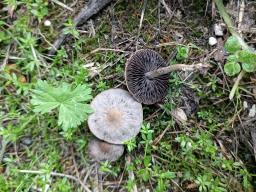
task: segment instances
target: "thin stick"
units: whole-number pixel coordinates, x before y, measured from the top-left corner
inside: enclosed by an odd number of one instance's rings
[[[207,69],[211,66],[207,64],[198,63],[198,64],[189,65],[181,64],[177,64],[166,67],[163,67],[153,71],[147,72],[145,75],[150,78],[154,78],[162,75],[167,74],[171,72],[179,70],[185,71],[189,71],[200,70]]]
[[[170,126],[168,125],[160,135],[156,137],[157,138],[153,141],[152,145],[156,146],[161,140],[167,131],[169,130]]]
[[[140,21],[139,26],[137,38],[136,45],[136,49],[137,51],[138,43],[138,39],[140,35],[141,27],[142,29],[142,24],[144,17],[145,10],[147,5],[147,0],[144,0],[143,6],[142,9]]]
[[[3,139],[5,138],[2,138],[1,146],[0,155],[0,163],[2,163],[3,157],[7,146],[8,142]]]
[[[102,176],[102,172],[100,170],[100,164],[97,164],[96,168],[95,166],[96,171],[96,175],[95,175],[97,182],[97,192],[103,192],[103,187]]]
[[[68,175],[60,173],[54,172],[50,172],[51,177],[52,176],[59,177],[63,177],[73,180],[77,182],[82,186],[85,191],[90,192],[92,191],[78,179],[75,177],[71,175]],[[21,173],[34,174],[45,174],[47,173],[43,171],[27,170],[19,170],[17,171]]]
[[[135,181],[135,177],[133,171],[128,169],[129,180],[130,179],[132,181]],[[128,154],[126,157],[127,168],[131,163],[131,156]],[[138,192],[138,189],[136,183],[134,182],[134,185],[132,190],[130,191],[134,192]]]
[[[173,13],[166,3],[165,0],[162,0],[160,1],[162,5],[163,5],[170,18],[172,18],[173,14]]]
[[[74,23],[76,27],[83,24],[84,23],[90,18],[94,15],[96,14],[109,3],[113,0],[90,0],[88,4],[82,9],[74,19]],[[50,55],[54,55],[68,36],[67,34],[64,34],[64,30],[63,30],[59,37],[53,44],[53,46],[49,52]]]
[[[6,55],[1,65],[1,63],[0,62],[1,69],[0,67],[0,72],[2,69],[3,71],[5,67],[8,62],[9,56],[11,45],[9,44],[7,48]]]
[[[231,90],[229,95],[229,99],[232,100],[239,85],[239,83],[243,77],[245,73],[244,71],[241,71],[238,76]]]
[[[251,131],[251,135],[253,143],[253,147],[255,160],[256,160],[256,132],[255,131]]]
[[[73,9],[61,2],[57,0],[51,0],[51,1],[64,8],[68,10],[73,12]]]
[[[124,52],[128,52],[120,49],[103,48],[97,48],[93,50],[90,52],[90,54],[95,53],[101,51],[108,51],[119,52],[126,53]]]
[[[241,26],[243,20],[245,8],[245,4],[244,0],[242,0],[240,7],[240,9],[238,19],[238,32],[240,35],[242,31]]]

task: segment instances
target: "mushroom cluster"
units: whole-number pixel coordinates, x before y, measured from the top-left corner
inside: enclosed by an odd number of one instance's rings
[[[97,162],[106,161],[115,161],[119,159],[122,155],[124,151],[124,149],[123,145],[121,145],[111,144],[98,139],[95,137],[94,137],[89,141],[88,146],[88,153],[91,158]]]
[[[91,103],[91,107],[94,112],[88,117],[88,125],[90,130],[96,138],[93,138],[88,145],[88,153],[93,160],[98,161],[102,161],[106,160],[111,161],[115,161],[123,154],[124,148],[122,144],[134,137],[139,133],[143,119],[143,113],[142,104],[153,104],[162,101],[168,92],[169,73],[173,71],[180,70],[186,71],[201,70],[209,67],[210,65],[198,63],[200,64],[189,65],[179,64],[168,66],[162,57],[157,52],[147,49],[142,49],[134,53],[126,63],[125,72],[125,79],[129,92],[122,89],[111,89],[104,91],[96,96]]]

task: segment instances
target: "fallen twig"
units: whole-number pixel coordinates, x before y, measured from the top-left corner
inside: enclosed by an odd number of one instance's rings
[[[252,142],[254,153],[255,161],[256,159],[256,131],[251,131]]]
[[[165,0],[162,0],[160,1],[163,6],[167,12],[170,18],[172,18],[174,14],[175,13],[171,11],[171,10],[166,3]]]
[[[136,180],[135,179],[135,177],[133,171],[128,169],[128,171],[129,179],[132,181]],[[126,156],[127,168],[131,163],[131,156],[129,154]],[[134,185],[132,190],[130,191],[134,192],[138,192],[137,186],[135,182],[134,183]]]
[[[83,24],[90,18],[94,15],[96,14],[109,3],[113,0],[90,0],[88,4],[84,7],[74,19],[75,28]],[[49,52],[50,55],[54,55],[63,43],[67,37],[69,35],[65,34],[64,35],[64,31],[62,31],[59,37],[53,44],[53,46]]]
[[[107,51],[120,52],[124,53],[127,52],[127,51],[119,49],[104,48],[103,48],[97,48],[93,50],[89,53],[91,54],[101,51]]]
[[[245,73],[243,70],[239,73],[239,74],[231,90],[229,95],[229,99],[232,100],[239,85],[239,83],[243,77]]]
[[[1,65],[1,62],[0,64],[0,68],[1,66],[0,70],[3,70],[8,62],[9,56],[11,45],[8,45],[5,58],[4,59]]]
[[[243,20],[245,8],[245,4],[244,0],[242,0],[240,7],[238,19],[238,32],[240,35],[242,31],[241,26]]]
[[[64,8],[70,11],[73,11],[73,9],[61,2],[57,0],[51,0],[51,1]]]
[[[3,157],[7,146],[8,142],[3,139],[5,138],[2,138],[1,146],[0,155],[0,163],[2,163]]]
[[[147,0],[144,0],[142,9],[140,21],[139,26],[138,32],[136,40],[136,51],[138,47],[138,40],[140,35],[141,27],[142,29],[142,24],[144,17],[145,11],[147,4]]]

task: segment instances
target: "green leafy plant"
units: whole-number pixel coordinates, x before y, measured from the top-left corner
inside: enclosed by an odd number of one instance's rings
[[[238,61],[242,63],[242,68],[247,72],[255,72],[256,70],[256,53],[252,53],[251,51],[242,50],[238,52],[237,53],[238,57]]]
[[[140,132],[141,132],[142,141],[140,143],[146,146],[145,147],[144,160],[146,157],[146,155],[149,151],[150,153],[150,144],[152,143],[153,139],[153,131],[150,126],[150,123],[146,123],[148,124],[143,124]]]
[[[201,177],[201,175],[197,177],[196,182],[199,186],[199,191],[208,191],[210,189],[212,177],[213,176],[205,174],[203,175]]]
[[[103,91],[109,88],[109,86],[108,86],[106,81],[100,80],[102,81],[98,81],[100,82],[96,85],[96,87],[99,91]]]
[[[189,57],[188,53],[189,55],[189,47],[179,46],[177,46],[177,50],[176,59],[179,61],[183,61]]]
[[[133,151],[136,147],[137,146],[136,143],[136,138],[135,137],[129,140],[124,143],[127,147],[127,149],[129,152]]]
[[[246,72],[255,72],[256,70],[256,53],[253,52],[249,50],[241,50],[241,46],[236,37],[232,36],[228,38],[224,46],[225,50],[229,53],[231,54],[227,59],[227,61],[224,67],[224,69],[225,73],[229,76],[233,76],[239,73],[241,70],[242,69]]]
[[[239,50],[241,49],[241,47],[236,37],[232,36],[228,38],[224,46],[224,49],[229,53],[234,53]]]
[[[74,89],[70,84],[64,83],[58,87],[54,87],[46,82],[40,80],[37,84],[37,88],[33,90],[33,93],[31,101],[32,105],[34,105],[34,111],[42,114],[51,112],[52,110],[57,109],[58,113],[58,123],[62,128],[65,133],[70,128],[74,128],[81,124],[85,120],[87,119],[88,114],[92,112],[92,110],[89,105],[84,103],[84,102],[88,101],[92,98],[91,93],[91,89],[84,85],[79,85]]]
[[[33,15],[38,18],[39,22],[40,21],[48,14],[48,2],[43,0],[27,0],[29,1],[24,1],[26,4],[28,8]]]
[[[107,173],[113,176],[117,176],[119,171],[120,171],[119,168],[120,167],[114,167],[109,163],[111,162],[105,161],[103,162],[101,162],[100,165],[99,170],[102,172]]]
[[[65,27],[64,30],[64,34],[70,34],[76,38],[80,37],[79,36],[79,33],[76,28],[75,25],[75,24],[71,18],[70,17],[66,23],[64,23]]]

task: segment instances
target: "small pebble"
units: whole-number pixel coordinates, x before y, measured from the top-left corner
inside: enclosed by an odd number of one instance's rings
[[[175,108],[177,109],[172,110],[171,114],[178,122],[183,123],[184,123],[188,120],[186,114],[183,109],[179,108]]]
[[[222,27],[220,24],[215,24],[214,27],[214,34],[217,36],[223,36],[224,35]]]
[[[24,137],[21,141],[21,143],[28,146],[32,144],[32,139],[29,137]]]
[[[44,26],[48,27],[51,26],[51,21],[49,20],[45,20],[44,22]]]
[[[216,45],[217,43],[217,39],[214,37],[210,37],[209,40],[209,45],[212,46]]]
[[[249,112],[249,116],[248,114],[249,117],[254,117],[256,114],[256,106],[254,103]]]
[[[247,101],[243,101],[243,108],[246,109],[248,108],[248,104]]]

